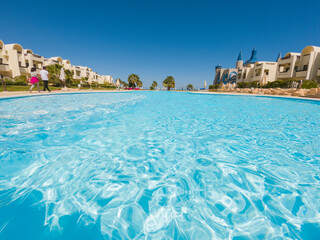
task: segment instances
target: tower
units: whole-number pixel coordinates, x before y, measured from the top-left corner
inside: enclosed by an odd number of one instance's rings
[[[241,50],[237,59],[236,66],[237,70],[238,69],[242,68],[243,66],[242,51]]]
[[[252,51],[252,54],[250,59],[246,61],[244,65],[253,64],[258,61],[257,56],[256,58],[257,52],[256,48],[255,47]]]
[[[220,64],[219,62],[219,64],[215,66],[216,73],[220,68],[221,70],[222,66]]]
[[[277,63],[278,61],[281,57],[281,53],[280,51],[276,60]]]
[[[220,62],[215,68],[215,78],[213,84],[219,84],[220,82],[221,73],[222,65],[221,67]]]

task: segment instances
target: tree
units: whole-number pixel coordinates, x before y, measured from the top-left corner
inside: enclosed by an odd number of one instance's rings
[[[158,85],[156,81],[153,81],[151,87],[150,85],[150,90],[154,90]]]
[[[138,75],[134,74],[132,74],[128,76],[128,79],[129,87],[132,87],[133,88],[137,86],[138,87],[142,87],[143,84],[142,83]]]
[[[128,87],[128,83],[124,81],[123,82],[120,78],[119,80],[120,84],[124,87]]]
[[[7,92],[5,91],[7,91],[6,86],[3,75],[0,75],[1,80],[2,84],[3,91]]]
[[[50,77],[50,81],[55,85],[61,85],[59,78],[60,74],[60,69],[61,71],[62,66],[58,64],[53,64],[55,65],[51,65],[47,66],[47,70],[49,73]]]
[[[188,84],[187,87],[188,90],[193,90],[194,88],[192,84]]]
[[[170,90],[170,88],[175,88],[175,81],[173,77],[172,76],[168,76],[163,82],[163,86],[167,88],[167,90]]]
[[[75,71],[65,70],[65,82],[68,87],[70,87],[72,84],[74,72]]]

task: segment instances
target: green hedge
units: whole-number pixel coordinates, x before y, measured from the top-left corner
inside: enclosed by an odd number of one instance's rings
[[[261,87],[266,88],[291,88],[292,86],[292,84],[294,80],[288,80],[284,81],[282,80],[278,80],[276,81],[267,83],[267,84]]]
[[[307,89],[316,88],[317,88],[318,85],[317,82],[310,80],[306,80],[304,81],[303,82],[301,88]]]
[[[278,80],[276,81],[267,83],[267,84],[262,87],[265,88],[292,88],[292,83],[296,81],[297,82],[299,81],[297,80],[285,80],[287,81],[282,80]],[[305,89],[316,88],[318,84],[315,81],[311,80],[304,80],[302,85],[301,88]]]
[[[104,88],[106,88],[115,89],[116,87],[110,84],[99,84],[99,87]]]
[[[215,84],[213,85],[209,85],[209,89],[218,89],[219,88],[219,84]]]
[[[259,83],[256,81],[252,82],[243,82],[237,83],[237,87],[240,88],[255,88],[259,87]]]
[[[28,85],[27,77],[25,76],[19,76],[17,77],[13,78],[15,79],[6,78],[4,81],[6,85],[15,85],[24,86]]]

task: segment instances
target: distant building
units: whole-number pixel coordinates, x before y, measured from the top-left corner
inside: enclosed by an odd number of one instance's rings
[[[257,57],[257,51],[254,47],[250,59],[243,64],[242,54],[241,50],[236,62],[236,68],[222,68],[219,64],[215,69],[215,75],[214,84],[231,84],[245,82],[257,82],[262,86],[270,82],[278,80],[311,80],[320,81],[320,47],[308,46],[303,49],[301,53],[288,52],[283,58],[280,53],[275,62],[265,61],[259,61]]]
[[[313,80],[320,81],[320,47],[308,46],[303,49],[301,53],[297,53],[291,52],[287,53],[284,57],[279,59],[278,62],[279,67],[277,71],[277,79],[288,80],[286,79],[303,80]]]
[[[21,45],[17,44],[5,44],[0,39],[0,75],[12,78],[23,75],[27,76],[30,75],[31,70],[32,66],[36,68],[38,72],[45,66],[53,65],[58,64],[62,66],[67,70],[73,71],[73,79],[77,80],[86,79],[90,82],[97,82],[100,84],[109,83],[113,83],[113,78],[108,75],[100,75],[95,72],[93,72],[91,68],[79,66],[73,66],[69,60],[65,60],[60,57],[45,58],[42,56],[33,53],[33,51],[29,49],[23,49]]]

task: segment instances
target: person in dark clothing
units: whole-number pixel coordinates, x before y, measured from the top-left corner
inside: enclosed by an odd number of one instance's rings
[[[49,88],[48,89],[48,85],[49,77],[50,77],[48,71],[47,72],[46,67],[43,67],[43,70],[40,71],[41,78],[44,84],[44,88],[43,91],[46,91],[46,89],[50,92],[51,92]]]

